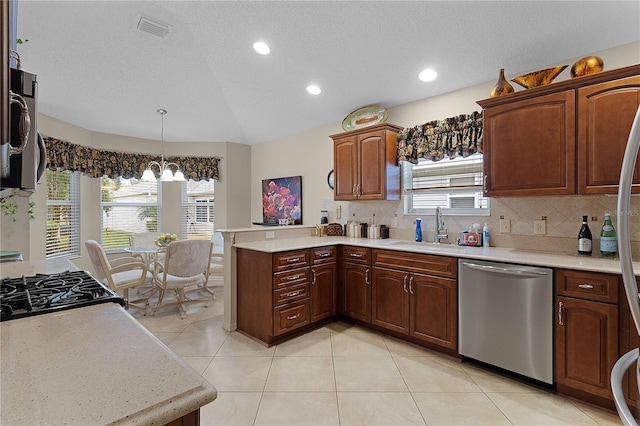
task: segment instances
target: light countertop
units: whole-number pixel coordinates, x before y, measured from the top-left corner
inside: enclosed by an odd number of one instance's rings
[[[162,425],[189,413],[214,400],[217,395],[216,389],[143,327],[119,305],[111,303],[92,306],[13,320],[0,323],[1,408],[0,423],[4,426],[34,424],[63,424],[82,425],[119,424]]]
[[[609,259],[596,256],[583,256],[550,252],[531,251],[520,249],[493,247],[469,247],[446,244],[436,244],[429,242],[418,242],[392,239],[370,239],[338,236],[334,237],[305,237],[237,243],[233,247],[266,252],[276,252],[317,247],[328,245],[350,245],[373,248],[448,256],[452,257],[493,261],[579,270],[617,274],[621,273],[619,259]],[[633,262],[636,275],[640,275],[640,262]]]

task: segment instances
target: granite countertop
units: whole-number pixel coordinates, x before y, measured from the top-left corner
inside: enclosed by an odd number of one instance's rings
[[[108,303],[13,320],[0,323],[0,368],[1,404],[0,425],[63,424],[84,425],[119,424],[162,425],[181,417],[216,399],[217,393],[215,388],[142,326],[117,304]]]
[[[338,236],[334,237],[307,237],[236,243],[234,247],[266,252],[276,252],[332,245],[349,245],[373,248],[447,256],[460,258],[493,261],[579,270],[617,274],[621,273],[620,263],[617,258],[611,259],[594,256],[583,256],[551,252],[532,251],[520,249],[493,247],[470,247],[447,244],[436,244],[429,242],[417,242],[393,239],[370,239]],[[640,276],[640,262],[633,262],[635,274]]]

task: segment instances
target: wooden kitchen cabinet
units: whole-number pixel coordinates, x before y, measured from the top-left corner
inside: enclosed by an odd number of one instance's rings
[[[575,190],[575,97],[573,89],[492,107],[484,109],[483,128],[483,152],[484,192],[486,196],[525,195],[547,195],[572,194]]]
[[[618,344],[619,322],[619,276],[615,275],[565,270],[556,270],[556,297],[557,319],[555,323],[556,349],[556,379],[558,392],[589,399],[596,403],[611,402],[613,398],[610,383],[611,371],[619,356]]]
[[[328,247],[314,248],[310,250],[311,252],[311,322],[313,323],[334,316],[337,311],[337,273],[338,269],[337,264],[337,246],[330,246]]]
[[[372,253],[372,324],[454,352],[457,350],[457,276],[456,260],[448,257],[399,252],[374,249]]]
[[[347,246],[341,248],[341,260],[342,278],[340,284],[340,313],[348,317],[369,323],[371,320],[371,268],[370,264],[371,258],[371,250],[363,247]]]
[[[636,75],[592,85],[578,89],[578,193],[585,194],[617,193],[622,162],[631,126],[640,102],[640,75]],[[637,160],[633,181],[634,185],[633,192],[638,192],[640,188],[640,160]]]
[[[334,200],[341,201],[366,200],[400,200],[400,168],[397,162],[397,135],[402,127],[388,123],[385,123],[330,136],[334,141]]]
[[[631,124],[640,101],[640,64],[563,81],[477,102],[483,109],[483,141],[484,193],[488,196],[505,196],[616,193],[622,159]],[[640,184],[640,173],[637,169],[634,182]]]

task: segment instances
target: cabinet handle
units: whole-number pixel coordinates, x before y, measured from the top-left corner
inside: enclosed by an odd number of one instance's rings
[[[409,280],[409,290],[410,294],[414,294],[413,293],[412,285],[414,277],[412,275]]]
[[[359,198],[361,194],[361,184],[358,183],[356,186],[356,198]]]
[[[359,253],[349,253],[349,256],[355,258],[362,258],[363,256],[363,254]]]
[[[370,284],[369,279],[369,269],[367,268],[365,272],[365,281],[368,286]]]
[[[355,196],[353,197],[357,197],[357,184],[354,184],[352,190],[352,194]]]
[[[298,257],[293,258],[287,259],[287,263],[292,263],[297,262],[301,259]]]
[[[403,279],[403,289],[406,294],[408,292],[407,287],[407,280],[408,276],[405,275]]]
[[[296,319],[300,317],[300,313],[297,314],[293,316],[288,316],[287,319],[290,320]]]
[[[294,291],[296,292],[291,292],[286,295],[286,297],[292,297],[296,296],[300,294],[300,291]]]
[[[312,269],[313,276],[311,284],[312,284],[312,285],[316,283],[316,273],[315,269]]]
[[[558,315],[559,325],[563,326],[564,325],[562,315],[563,302],[560,301],[559,304],[558,311]]]
[[[592,289],[594,288],[593,285],[589,284],[582,284],[578,285],[579,288],[586,289]]]
[[[300,275],[297,275],[293,276],[287,277],[287,280],[290,281],[296,280],[301,278],[301,276]]]
[[[325,252],[317,254],[317,257],[320,258],[325,258],[330,256],[330,253],[328,252]]]
[[[487,191],[487,183],[488,177],[485,173],[483,181],[483,187],[485,194]]]

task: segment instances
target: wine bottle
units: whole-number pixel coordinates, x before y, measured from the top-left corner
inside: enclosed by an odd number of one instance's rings
[[[582,225],[579,231],[578,236],[578,253],[582,255],[592,255],[592,234],[588,225],[588,220],[587,216],[582,216]]]
[[[421,218],[416,218],[415,240],[416,242],[420,242],[423,240],[422,239]]]
[[[602,256],[607,257],[614,257],[617,252],[617,235],[612,223],[610,213],[605,211],[605,218],[600,237],[600,249]]]

